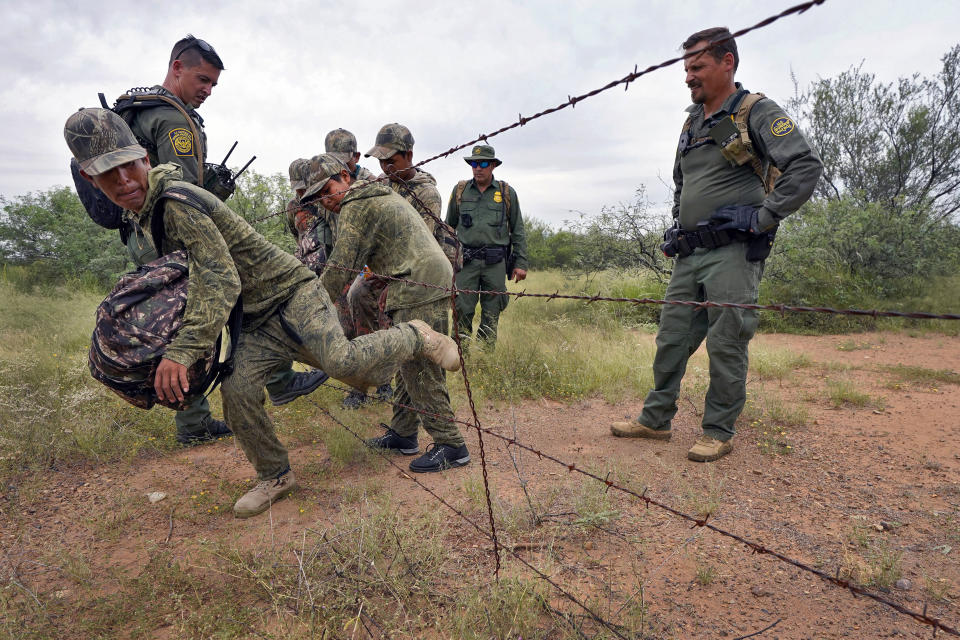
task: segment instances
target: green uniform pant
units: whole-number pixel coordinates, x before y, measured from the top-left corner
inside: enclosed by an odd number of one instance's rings
[[[175,422],[177,435],[188,438],[206,433],[209,424],[213,419],[211,414],[207,397],[203,396],[196,400],[185,409],[175,413]]]
[[[758,321],[756,311],[727,308],[699,308],[677,305],[665,305],[662,310],[656,342],[657,348],[653,369],[655,388],[647,395],[639,422],[653,429],[668,429],[678,409],[676,403],[688,360],[706,337],[710,379],[705,401],[702,424],[704,434],[722,441],[730,439],[735,433],[734,423],[744,407],[748,358],[748,343],[755,333]],[[763,262],[747,262],[745,242],[737,242],[714,250],[697,249],[694,254],[676,261],[666,293],[666,300],[691,300],[753,304],[757,302],[759,284],[763,270]]]
[[[455,422],[445,379],[446,372],[438,365],[421,356],[401,364],[395,381],[394,402],[411,406],[441,417],[426,416],[400,407],[395,404],[391,427],[399,436],[410,437],[417,435],[421,423],[435,443],[459,447],[465,443]],[[449,328],[448,323],[449,300],[441,299],[436,301],[408,309],[398,310],[391,313],[393,322],[404,322],[416,319],[423,320],[436,331],[446,334]]]
[[[223,381],[221,388],[225,420],[261,480],[278,477],[289,468],[287,451],[277,438],[273,424],[264,407],[264,384],[279,367],[294,360],[322,369],[332,377],[354,386],[369,386],[382,372],[412,358],[422,350],[422,339],[415,329],[406,324],[350,340],[345,337],[335,308],[319,281],[314,280],[300,286],[283,307],[275,312],[255,329],[242,332],[236,346],[234,372]]]
[[[461,335],[472,336],[473,321],[478,300],[481,308],[480,324],[477,336],[492,343],[496,341],[499,315],[506,307],[510,297],[506,295],[498,295],[458,293],[456,300],[456,306],[458,317],[458,330]],[[502,261],[492,265],[486,265],[482,259],[465,262],[463,269],[456,275],[456,284],[458,288],[485,291],[506,291],[506,263]]]

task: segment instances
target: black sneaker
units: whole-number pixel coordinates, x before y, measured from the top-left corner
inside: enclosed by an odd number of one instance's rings
[[[347,396],[344,399],[342,403],[343,408],[353,410],[358,409],[369,401],[368,397],[365,393],[355,390],[351,390]]]
[[[207,425],[205,430],[198,433],[177,433],[176,437],[176,441],[183,446],[193,446],[216,440],[223,437],[233,436],[232,432],[224,421],[220,420],[211,420]]]
[[[381,427],[386,428],[386,433],[379,437],[366,440],[367,447],[385,449],[399,452],[405,455],[414,455],[420,451],[417,436],[416,434],[410,437],[403,437],[399,435],[387,425],[381,423]]]
[[[315,390],[330,377],[324,371],[317,369],[306,372],[301,372],[295,373],[285,389],[275,394],[271,392],[268,394],[273,405],[278,406],[288,403],[303,395],[309,394]]]
[[[423,455],[413,460],[409,466],[411,471],[420,473],[429,472],[436,472],[451,468],[464,466],[470,462],[470,457],[466,446],[455,447],[450,445],[431,443]]]
[[[392,387],[390,383],[386,383],[377,387],[375,393],[376,399],[387,402],[392,400],[394,392]]]

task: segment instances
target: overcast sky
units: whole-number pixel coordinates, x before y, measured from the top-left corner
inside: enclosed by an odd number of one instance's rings
[[[81,3],[40,1],[3,3],[0,42],[4,63],[0,75],[0,195],[10,197],[71,182],[62,124],[78,106],[97,106],[98,90],[111,100],[130,87],[162,83],[171,44],[189,32],[212,43],[227,66],[219,85],[200,110],[207,125],[209,160],[218,162],[234,140],[240,141],[230,164],[241,164],[256,153],[255,170],[285,173],[291,160],[322,152],[325,132],[341,126],[355,132],[362,152],[370,147],[381,124],[397,121],[410,127],[416,139],[414,159],[421,159],[548,107],[646,66],[677,55],[679,43],[695,30],[723,24],[736,31],[796,3],[792,0],[654,1],[418,2],[224,2],[172,3],[150,1]],[[495,174],[516,187],[524,213],[554,223],[627,200],[644,183],[655,202],[666,200],[676,142],[689,100],[681,65],[644,75],[626,92],[616,89],[490,140],[504,163]],[[959,40],[960,1],[828,0],[825,4],[740,38],[739,82],[782,103],[793,94],[792,71],[803,88],[818,77],[831,77],[864,60],[864,68],[886,81],[917,72],[931,75],[940,69],[940,57]],[[460,154],[425,166],[437,178],[445,203],[455,182],[471,175]],[[364,165],[379,174],[377,163],[364,159]]]

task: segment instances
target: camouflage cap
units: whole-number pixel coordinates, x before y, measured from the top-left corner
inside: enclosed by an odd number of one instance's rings
[[[106,172],[118,166],[147,156],[147,151],[141,146],[125,121],[111,110],[100,108],[89,108],[80,110],[69,117],[64,126],[64,137],[81,170],[92,176]]]
[[[471,161],[481,161],[486,160],[495,162],[498,165],[503,162],[496,158],[494,147],[490,145],[477,145],[472,148],[471,155],[464,157],[465,161],[469,163]]]
[[[307,173],[305,170],[309,167],[309,160],[302,158],[300,158],[293,161],[290,165],[288,170],[291,188],[295,191],[301,189],[305,189],[306,187],[305,177]]]
[[[310,159],[308,167],[309,171],[308,177],[306,181],[307,189],[301,199],[306,200],[320,192],[332,176],[338,175],[341,171],[348,170],[347,166],[338,158],[331,154],[320,154]]]
[[[404,152],[412,150],[415,141],[409,129],[406,127],[397,123],[392,123],[383,126],[379,131],[376,138],[375,145],[372,149],[365,154],[366,158],[372,156],[380,160],[384,160],[392,156],[398,152]]]
[[[353,156],[357,151],[357,141],[355,136],[349,131],[342,128],[338,128],[329,132],[326,136],[325,141],[325,152],[334,156],[344,162],[352,160]]]

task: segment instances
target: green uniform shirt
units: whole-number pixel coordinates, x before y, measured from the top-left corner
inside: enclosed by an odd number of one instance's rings
[[[195,154],[197,142],[193,138],[190,125],[176,108],[166,104],[144,109],[132,109],[133,116],[129,124],[136,137],[147,150],[152,168],[164,163],[175,163],[183,169],[183,180],[198,185],[199,168],[198,160]],[[207,140],[203,127],[203,120],[193,107],[185,104],[173,94],[161,86],[153,86],[150,91],[178,101],[192,118],[201,138],[201,148],[203,152],[200,162],[206,161]]]
[[[502,183],[494,178],[490,186],[482,193],[477,187],[474,180],[470,180],[465,187],[459,208],[456,202],[456,187],[451,194],[445,221],[454,228],[461,243],[468,247],[491,246],[512,246],[512,252],[516,260],[515,268],[527,270],[528,266],[526,242],[521,210],[517,195],[512,186],[509,187],[510,215],[507,220],[505,197],[500,191]],[[470,214],[473,223],[468,227],[462,224],[462,214]]]
[[[137,223],[152,245],[151,220],[154,207],[161,192],[171,186],[188,189],[204,201],[210,215],[172,199],[164,199],[165,252],[183,249],[187,251],[190,283],[182,327],[167,349],[165,357],[186,366],[192,365],[214,342],[227,321],[230,312],[241,292],[243,297],[244,329],[251,330],[268,318],[278,306],[287,300],[298,286],[315,278],[314,274],[291,255],[273,245],[211,193],[181,180],[181,169],[170,163],[150,170],[148,192],[141,213],[127,212]]]
[[[327,263],[358,270],[367,265],[373,273],[447,287],[452,283],[452,267],[431,233],[421,221],[420,214],[401,197],[383,184],[358,181],[352,185],[342,202],[337,222],[337,234],[332,254]],[[388,287],[385,308],[386,312],[417,306],[450,296],[447,291],[391,281]],[[357,274],[329,267],[321,274],[321,281],[332,299],[336,299]]]
[[[702,221],[708,220],[715,210],[725,205],[746,205],[759,207],[758,219],[762,229],[767,229],[794,212],[811,196],[822,171],[822,162],[796,125],[774,101],[765,98],[756,103],[750,111],[748,122],[750,138],[761,157],[769,161],[782,172],[771,194],[765,194],[762,182],[749,163],[736,167],[723,157],[718,145],[710,142],[696,146],[683,154],[678,146],[674,167],[675,190],[673,216],[678,217],[682,228],[692,230]],[[737,91],[725,100],[719,111],[705,121],[703,105],[691,105],[687,110],[691,116],[690,139],[697,140],[708,138],[708,130],[723,117],[730,118],[735,112],[734,105],[744,88],[737,82]]]
[[[426,224],[432,235],[436,225],[436,221],[433,216],[440,219],[442,204],[440,195],[435,178],[427,172],[418,168],[413,178],[404,182],[389,181],[389,187],[399,194],[417,210]]]

